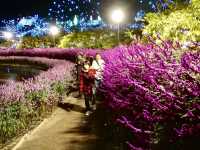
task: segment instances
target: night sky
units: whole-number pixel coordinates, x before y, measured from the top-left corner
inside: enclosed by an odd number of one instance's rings
[[[0,5],[0,18],[14,18],[18,16],[24,16],[38,14],[42,16],[46,16],[48,12],[48,5],[51,0],[1,0]]]
[[[0,5],[0,19],[11,19],[13,18],[25,16],[38,14],[41,16],[47,17],[49,4],[51,0],[1,0]],[[113,2],[122,2],[122,0],[102,0],[102,11],[106,12],[106,8],[113,5]],[[131,8],[129,7],[131,7],[135,8],[135,4],[133,1],[135,0],[123,0],[123,3],[125,3],[130,11]],[[135,10],[133,9],[132,9],[133,11]]]

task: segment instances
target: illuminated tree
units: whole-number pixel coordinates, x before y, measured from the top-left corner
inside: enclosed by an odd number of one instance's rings
[[[181,9],[170,9],[168,13],[164,12],[158,13],[150,13],[146,15],[145,19],[148,24],[143,31],[143,33],[146,33],[155,37],[156,37],[159,33],[162,39],[171,39],[176,41],[180,41],[184,42],[189,41],[199,41],[200,39],[200,27],[199,23],[200,19],[200,1],[198,0],[193,0],[192,3],[187,6],[186,6]]]
[[[191,2],[191,0],[137,0],[137,1],[142,7],[146,7],[143,9],[148,10],[152,10],[158,12],[159,10],[159,12],[175,6],[182,4],[187,4]]]

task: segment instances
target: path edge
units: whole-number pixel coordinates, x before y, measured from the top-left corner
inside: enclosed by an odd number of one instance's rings
[[[30,136],[37,132],[49,119],[50,118],[51,118],[53,114],[48,118],[44,119],[37,127],[31,130],[27,133],[21,137],[21,138],[17,143],[11,150],[16,150],[22,145],[24,141],[28,139],[28,136]]]

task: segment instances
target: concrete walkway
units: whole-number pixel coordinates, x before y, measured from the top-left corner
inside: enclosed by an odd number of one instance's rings
[[[43,121],[42,124],[35,129],[30,133],[22,138],[20,142],[12,150],[111,150],[116,148],[111,148],[111,143],[108,139],[102,138],[104,137],[102,132],[99,128],[99,124],[97,120],[95,120],[94,115],[95,113],[88,117],[84,115],[84,100],[77,99],[72,97],[65,98],[64,104],[60,105],[56,110],[51,117]]]

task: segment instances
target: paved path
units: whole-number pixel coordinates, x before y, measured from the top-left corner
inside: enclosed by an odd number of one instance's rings
[[[116,148],[110,148],[111,142],[107,139],[102,138],[104,133],[102,133],[101,128],[99,131],[98,123],[101,119],[95,122],[94,114],[87,118],[84,114],[84,100],[76,99],[72,97],[65,98],[65,103],[59,106],[50,118],[46,119],[43,123],[29,134],[23,137],[21,141],[12,149],[15,150],[111,150]]]

